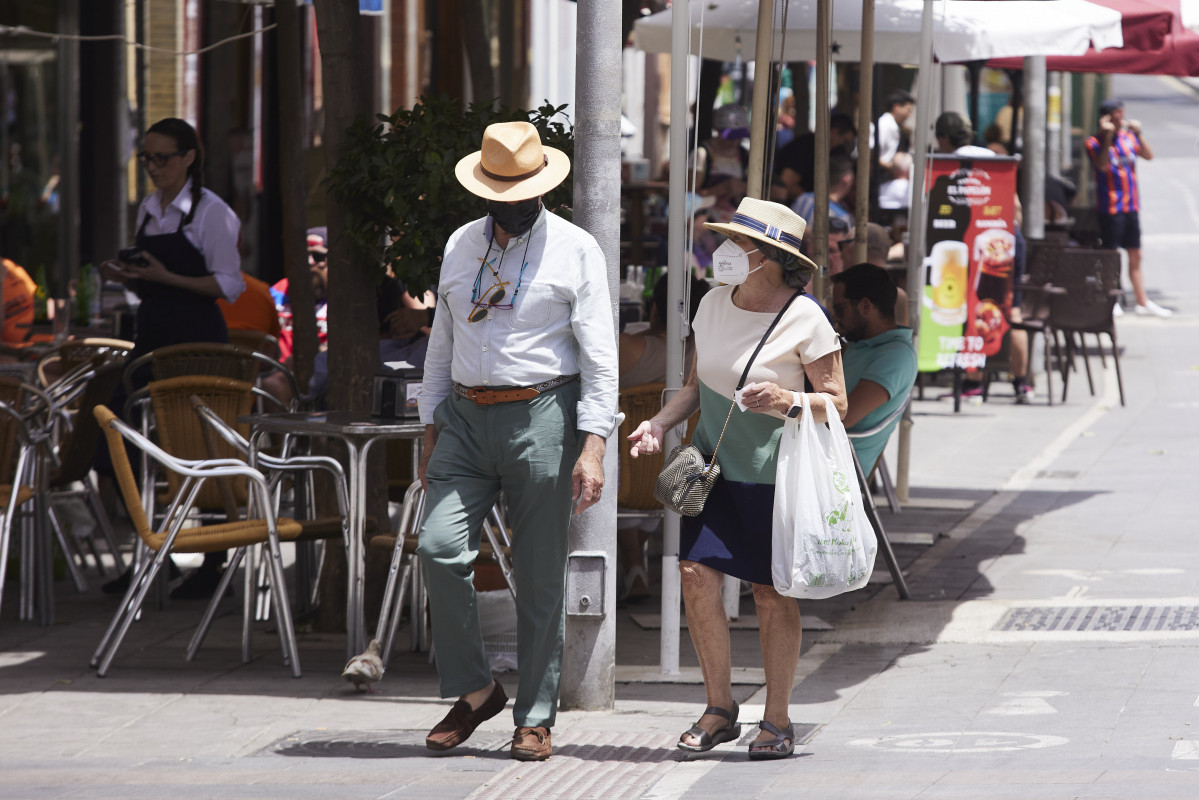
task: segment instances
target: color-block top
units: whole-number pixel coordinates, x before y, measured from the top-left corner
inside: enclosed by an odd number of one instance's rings
[[[732,300],[734,286],[721,286],[709,292],[701,302],[694,322],[701,414],[693,442],[704,454],[711,454],[719,438],[741,374],[751,354],[775,316],[774,312],[752,312],[737,307]],[[840,349],[839,340],[821,307],[807,294],[793,302],[751,366],[746,384],[767,381],[796,392],[805,389],[803,366]],[[778,442],[784,420],[782,414],[744,412],[734,409],[717,455],[723,477],[729,481],[774,484],[777,464]]]

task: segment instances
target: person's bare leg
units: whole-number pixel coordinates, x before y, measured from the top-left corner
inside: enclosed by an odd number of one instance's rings
[[[801,617],[797,600],[779,594],[769,585],[754,584],[753,589],[758,618],[767,693],[764,715],[764,719],[782,730],[790,723],[789,704],[802,642]],[[755,741],[774,739],[773,734],[763,730]]]
[[[1128,259],[1129,279],[1133,289],[1137,306],[1147,306],[1149,301],[1144,285],[1142,266],[1142,256],[1141,249],[1127,249]]]
[[[724,575],[714,569],[692,561],[681,561],[679,566],[689,632],[698,657],[707,695],[707,705],[732,711],[730,636],[721,594]],[[699,726],[710,734],[728,725],[730,721],[717,715],[704,715],[698,721]],[[684,735],[682,742],[693,745],[700,744],[695,737]]]
[[[1020,379],[1026,379],[1028,375],[1029,355],[1029,346],[1028,335],[1026,331],[1012,329],[1009,334],[1010,367],[1013,378]],[[1013,324],[1022,322],[1022,310],[1018,307],[1013,307],[1010,312],[1010,320]]]
[[[459,699],[467,701],[472,710],[477,710],[490,696],[494,689],[495,683],[494,678],[488,685],[476,691],[461,695]]]

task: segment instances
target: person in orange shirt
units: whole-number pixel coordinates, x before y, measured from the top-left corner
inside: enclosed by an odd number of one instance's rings
[[[274,300],[271,294],[269,285],[255,277],[243,272],[242,276],[245,283],[245,290],[234,303],[229,303],[223,298],[218,298],[217,303],[230,330],[252,330],[264,332],[279,339],[281,327]]]
[[[37,288],[37,284],[22,267],[7,258],[0,260],[0,273],[3,283],[3,302],[4,310],[3,327],[0,339],[5,345],[21,345],[29,340],[34,316],[34,300]]]

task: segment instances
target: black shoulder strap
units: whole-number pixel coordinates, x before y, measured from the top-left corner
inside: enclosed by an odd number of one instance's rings
[[[795,299],[805,293],[802,289],[795,292],[788,300],[773,320],[751,355],[744,368],[737,387],[738,391],[743,388],[751,366],[762,348],[777,325]]]

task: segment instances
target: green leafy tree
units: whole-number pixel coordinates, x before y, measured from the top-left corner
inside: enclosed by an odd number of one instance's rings
[[[415,297],[437,281],[445,242],[458,227],[485,214],[483,201],[468,192],[456,179],[454,169],[459,159],[480,149],[484,129],[491,123],[526,120],[539,129],[543,143],[566,153],[573,161],[573,128],[563,112],[566,106],[544,105],[533,111],[493,106],[491,102],[477,102],[464,109],[456,99],[424,96],[412,109],[401,109],[389,116],[379,114],[374,125],[360,120],[350,127],[327,186],[345,209],[346,234],[357,261],[379,265],[380,275],[387,263]],[[572,184],[567,180],[545,197],[545,206],[569,218]]]

